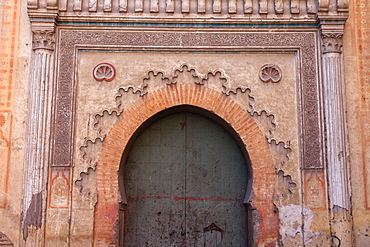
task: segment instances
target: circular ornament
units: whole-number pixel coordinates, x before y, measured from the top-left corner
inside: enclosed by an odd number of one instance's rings
[[[106,81],[110,81],[114,79],[116,72],[114,66],[108,63],[101,63],[96,66],[95,67],[93,71],[93,75],[96,80],[101,81],[105,80]]]
[[[259,76],[262,81],[267,83],[268,82],[273,81],[271,82],[276,83],[280,81],[282,77],[282,73],[280,68],[279,67],[275,65],[268,64],[263,66],[262,66],[259,71]]]

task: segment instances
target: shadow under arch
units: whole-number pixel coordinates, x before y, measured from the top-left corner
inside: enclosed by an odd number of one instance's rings
[[[120,234],[120,246],[123,246],[124,242],[124,216],[125,208],[127,204],[126,191],[125,189],[124,168],[127,162],[128,157],[134,144],[139,136],[150,126],[154,123],[168,116],[178,113],[194,113],[207,118],[223,128],[233,139],[239,148],[245,162],[247,173],[247,180],[245,196],[244,195],[243,203],[247,209],[251,207],[249,203],[252,191],[253,175],[252,164],[246,147],[243,141],[233,127],[222,118],[211,111],[192,105],[178,105],[166,109],[159,112],[154,115],[141,124],[137,130],[133,134],[127,143],[123,152],[118,173],[118,181],[120,197],[121,197],[119,222]],[[246,215],[248,224],[246,231],[246,239],[248,246],[252,246],[253,240],[251,229],[253,229],[251,223],[251,212],[247,211]]]

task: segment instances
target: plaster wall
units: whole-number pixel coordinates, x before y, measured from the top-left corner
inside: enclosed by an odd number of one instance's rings
[[[370,147],[369,143],[370,133],[370,98],[369,89],[370,85],[369,70],[370,56],[369,33],[370,30],[369,25],[370,21],[369,14],[369,5],[368,1],[357,0],[351,2],[350,15],[345,27],[344,51],[345,65],[347,109],[347,117],[349,133],[350,162],[351,166],[352,209],[355,246],[363,246],[368,244],[370,240],[370,205],[369,201],[370,195]]]
[[[27,11],[26,1],[0,1],[0,45],[1,49],[0,56],[0,171],[0,232],[4,234],[0,236],[1,243],[5,246],[19,246],[20,238],[21,205],[23,194],[23,173],[25,165],[25,155],[24,153],[26,140],[28,105],[29,59],[31,55],[32,39]]]

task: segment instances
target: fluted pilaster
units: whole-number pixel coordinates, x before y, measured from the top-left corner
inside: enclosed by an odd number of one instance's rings
[[[326,151],[328,174],[328,181],[329,201],[331,216],[331,222],[332,236],[339,239],[342,246],[351,246],[352,241],[351,236],[350,197],[349,166],[346,116],[345,95],[343,68],[342,45],[343,31],[337,30],[322,30],[321,38],[322,44],[323,83],[323,91],[325,115],[326,143]]]
[[[49,151],[50,138],[51,106],[53,93],[54,53],[54,39],[55,35],[54,24],[50,23],[49,25],[43,24],[40,26],[35,24],[32,28],[33,36],[33,52],[29,93],[28,131],[27,142],[26,166],[23,209],[23,234],[24,246],[43,246],[43,241],[47,191],[47,179],[48,165],[50,156]]]

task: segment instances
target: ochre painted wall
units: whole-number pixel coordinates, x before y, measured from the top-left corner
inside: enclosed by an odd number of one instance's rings
[[[370,2],[367,0],[354,0],[350,2],[350,16],[346,23],[344,39],[345,79],[346,84],[347,116],[349,136],[351,178],[353,226],[354,230],[354,237],[356,246],[366,246],[370,241],[370,173]]]
[[[14,141],[13,136],[18,130],[14,129],[15,113],[14,109],[15,105],[15,97],[14,97],[17,81],[17,65],[19,28],[20,18],[20,0],[2,0],[0,3],[0,234],[3,233],[5,235],[0,235],[0,244],[9,244],[11,240],[17,246],[19,233],[20,213],[19,214],[20,205],[20,201],[22,194],[22,171],[24,164],[23,160],[14,161],[13,157]]]

